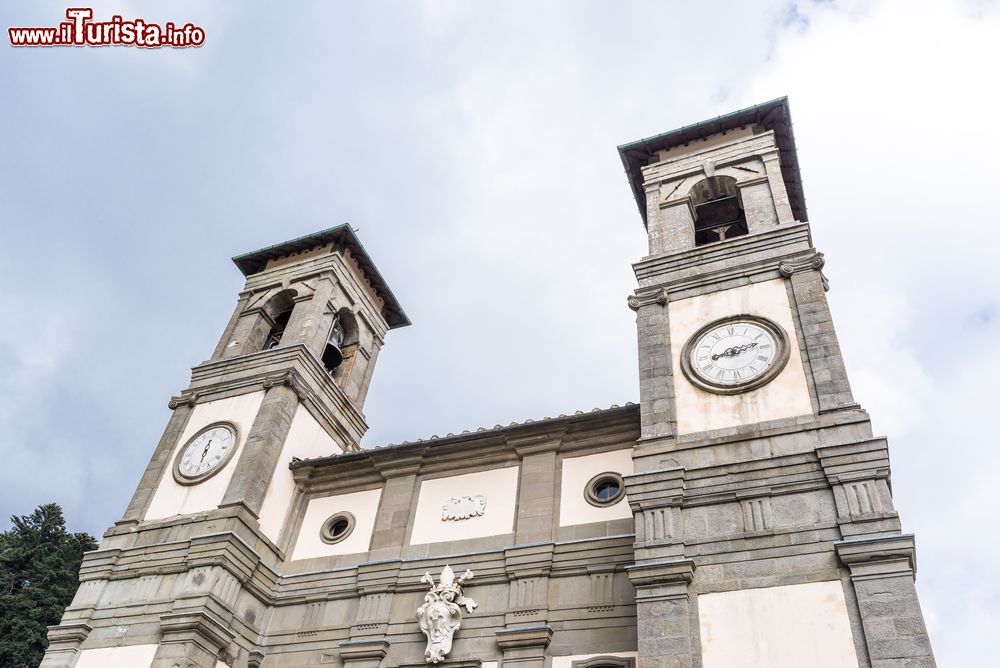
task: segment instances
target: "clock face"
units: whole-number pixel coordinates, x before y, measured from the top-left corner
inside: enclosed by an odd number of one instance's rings
[[[183,484],[193,484],[207,479],[223,468],[235,451],[237,442],[235,429],[229,423],[219,423],[206,428],[194,436],[180,451],[175,467],[175,479]]]
[[[710,324],[700,330],[690,339],[683,352],[682,367],[686,375],[695,385],[712,392],[727,394],[741,392],[759,387],[776,376],[787,361],[788,353],[785,335],[779,326],[765,319],[751,316],[734,316]]]

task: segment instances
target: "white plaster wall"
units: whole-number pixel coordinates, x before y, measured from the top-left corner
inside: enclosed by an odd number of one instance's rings
[[[158,646],[154,644],[146,644],[118,647],[88,649],[82,650],[75,668],[147,668],[151,665]]]
[[[410,545],[461,540],[510,533],[513,529],[518,486],[518,466],[422,481],[410,539]],[[462,520],[442,520],[442,507],[449,498],[479,494],[486,496],[487,500],[485,511],[483,515]]]
[[[259,521],[261,530],[272,542],[277,543],[281,531],[294,495],[295,487],[292,474],[288,467],[293,456],[306,459],[335,454],[341,454],[343,450],[313,417],[303,405],[299,404],[278,459],[278,464],[267,491],[261,508]]]
[[[573,662],[585,660],[600,656],[605,656],[625,658],[638,658],[638,652],[609,652],[606,653],[564,656],[556,656],[552,657],[552,664],[551,668],[572,668]],[[482,667],[485,668],[485,663]]]
[[[678,434],[686,434],[808,414],[813,411],[784,279],[767,281],[669,303],[670,336],[673,370]],[[734,395],[719,395],[701,390],[689,382],[681,370],[680,360],[684,344],[701,327],[717,319],[739,314],[747,314],[766,317],[781,325],[789,337],[790,357],[782,372],[769,383],[758,389]]]
[[[259,391],[234,397],[198,404],[194,408],[186,428],[172,450],[170,458],[145,516],[145,520],[155,520],[177,515],[206,511],[216,508],[222,500],[234,472],[248,434],[261,404],[265,392]],[[236,451],[223,469],[212,477],[196,485],[180,485],[174,479],[172,470],[177,452],[193,435],[206,426],[217,421],[229,421],[236,425],[238,432],[238,443]]]
[[[840,581],[824,582],[707,594],[698,596],[698,605],[703,667],[708,668],[829,668],[857,668],[858,664],[842,585]]]
[[[562,460],[562,469],[559,520],[560,526],[564,526],[630,518],[632,513],[626,497],[613,505],[605,507],[597,507],[590,504],[585,498],[585,489],[588,482],[595,476],[602,473],[613,472],[623,476],[633,473],[632,448],[566,459]]]
[[[292,554],[292,560],[368,552],[382,490],[375,489],[333,496],[314,498],[308,502],[306,510]],[[348,511],[355,517],[356,523],[353,531],[346,539],[334,544],[324,543],[320,536],[323,523],[337,512]]]

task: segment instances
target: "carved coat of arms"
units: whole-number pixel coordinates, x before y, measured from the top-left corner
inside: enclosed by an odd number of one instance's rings
[[[456,578],[450,566],[446,565],[442,571],[439,582],[435,584],[434,579],[428,571],[420,580],[429,585],[431,590],[424,596],[424,602],[416,611],[419,626],[427,638],[425,657],[427,663],[440,663],[451,650],[454,634],[461,626],[462,614],[462,606],[470,615],[478,605],[474,600],[463,595],[463,584],[474,577],[472,571],[467,570],[460,578]]]
[[[484,495],[475,495],[473,496],[465,496],[448,499],[442,507],[442,520],[461,520],[484,515],[487,500]]]

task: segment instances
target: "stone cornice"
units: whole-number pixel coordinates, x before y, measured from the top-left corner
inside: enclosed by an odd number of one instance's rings
[[[630,405],[535,421],[474,431],[331,456],[294,462],[291,466],[295,479],[303,484],[324,484],[328,480],[344,485],[344,472],[359,474],[368,469],[386,478],[417,473],[426,474],[466,473],[470,471],[469,453],[474,447],[477,467],[513,465],[524,456],[538,452],[553,451],[565,453],[594,448],[593,438],[599,436],[609,444],[607,449],[631,447],[639,433],[639,406]]]
[[[308,601],[350,599],[367,593],[422,591],[421,574],[438,566],[443,556],[433,555],[384,561],[362,561],[346,566],[299,573],[279,573],[284,567],[278,555],[260,553],[233,531],[207,533],[187,540],[141,544],[128,548],[100,549],[85,555],[80,581],[132,579],[152,575],[186,572],[195,568],[221,568],[235,578],[243,588],[264,604],[272,606],[295,605]],[[597,549],[605,561],[622,568],[634,560],[632,548],[635,536],[627,535],[557,542],[528,543],[507,548],[449,555],[447,559],[476,571],[475,586],[507,583],[512,579],[531,577],[571,577],[587,573]],[[169,526],[169,521],[138,527],[132,534],[148,531],[158,532]],[[261,548],[270,546],[261,542]]]
[[[705,245],[680,252],[649,257],[632,265],[641,288],[666,288],[672,300],[685,296],[685,291],[735,280],[761,280],[769,276],[777,278],[782,275],[779,268],[783,265],[794,268],[812,267],[818,254],[813,247],[808,226],[805,222],[778,226],[768,231],[735,238],[722,243]]]
[[[215,399],[269,388],[277,384],[287,385],[296,392],[300,400],[319,422],[334,431],[332,435],[347,450],[358,449],[361,438],[368,429],[363,415],[337,384],[332,381],[312,352],[301,343],[233,358],[209,361],[193,368],[190,387],[179,396],[171,400],[172,404],[210,401]]]
[[[868,414],[855,405],[841,410],[826,412],[817,416],[811,416],[805,421],[801,418],[787,418],[698,433],[686,434],[679,437],[656,437],[638,440],[635,457],[666,455],[680,450],[700,448],[772,437],[806,431],[822,430],[842,425],[854,425],[871,421]]]
[[[647,509],[681,505],[684,501],[685,489],[685,470],[681,467],[665,469],[631,474],[623,476],[626,486],[626,492],[628,500],[633,512],[640,512]]]
[[[820,447],[815,450],[824,472],[831,485],[857,480],[888,477],[890,467],[887,442],[884,437],[851,443]]]
[[[642,169],[644,185],[670,183],[679,179],[705,174],[703,166],[705,162],[712,162],[717,169],[731,165],[741,164],[759,157],[764,153],[776,150],[775,140],[773,131],[768,131],[717,146],[707,151],[683,154],[650,164]]]

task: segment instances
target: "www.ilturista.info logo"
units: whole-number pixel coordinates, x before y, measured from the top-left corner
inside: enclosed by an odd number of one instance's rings
[[[177,48],[201,46],[205,40],[205,29],[190,23],[178,27],[173,21],[162,25],[147,22],[142,19],[126,20],[116,14],[107,21],[92,21],[94,11],[90,8],[67,8],[66,15],[68,21],[62,22],[56,27],[9,27],[8,32],[11,45],[16,47],[67,46],[133,46],[149,48],[172,47]]]

